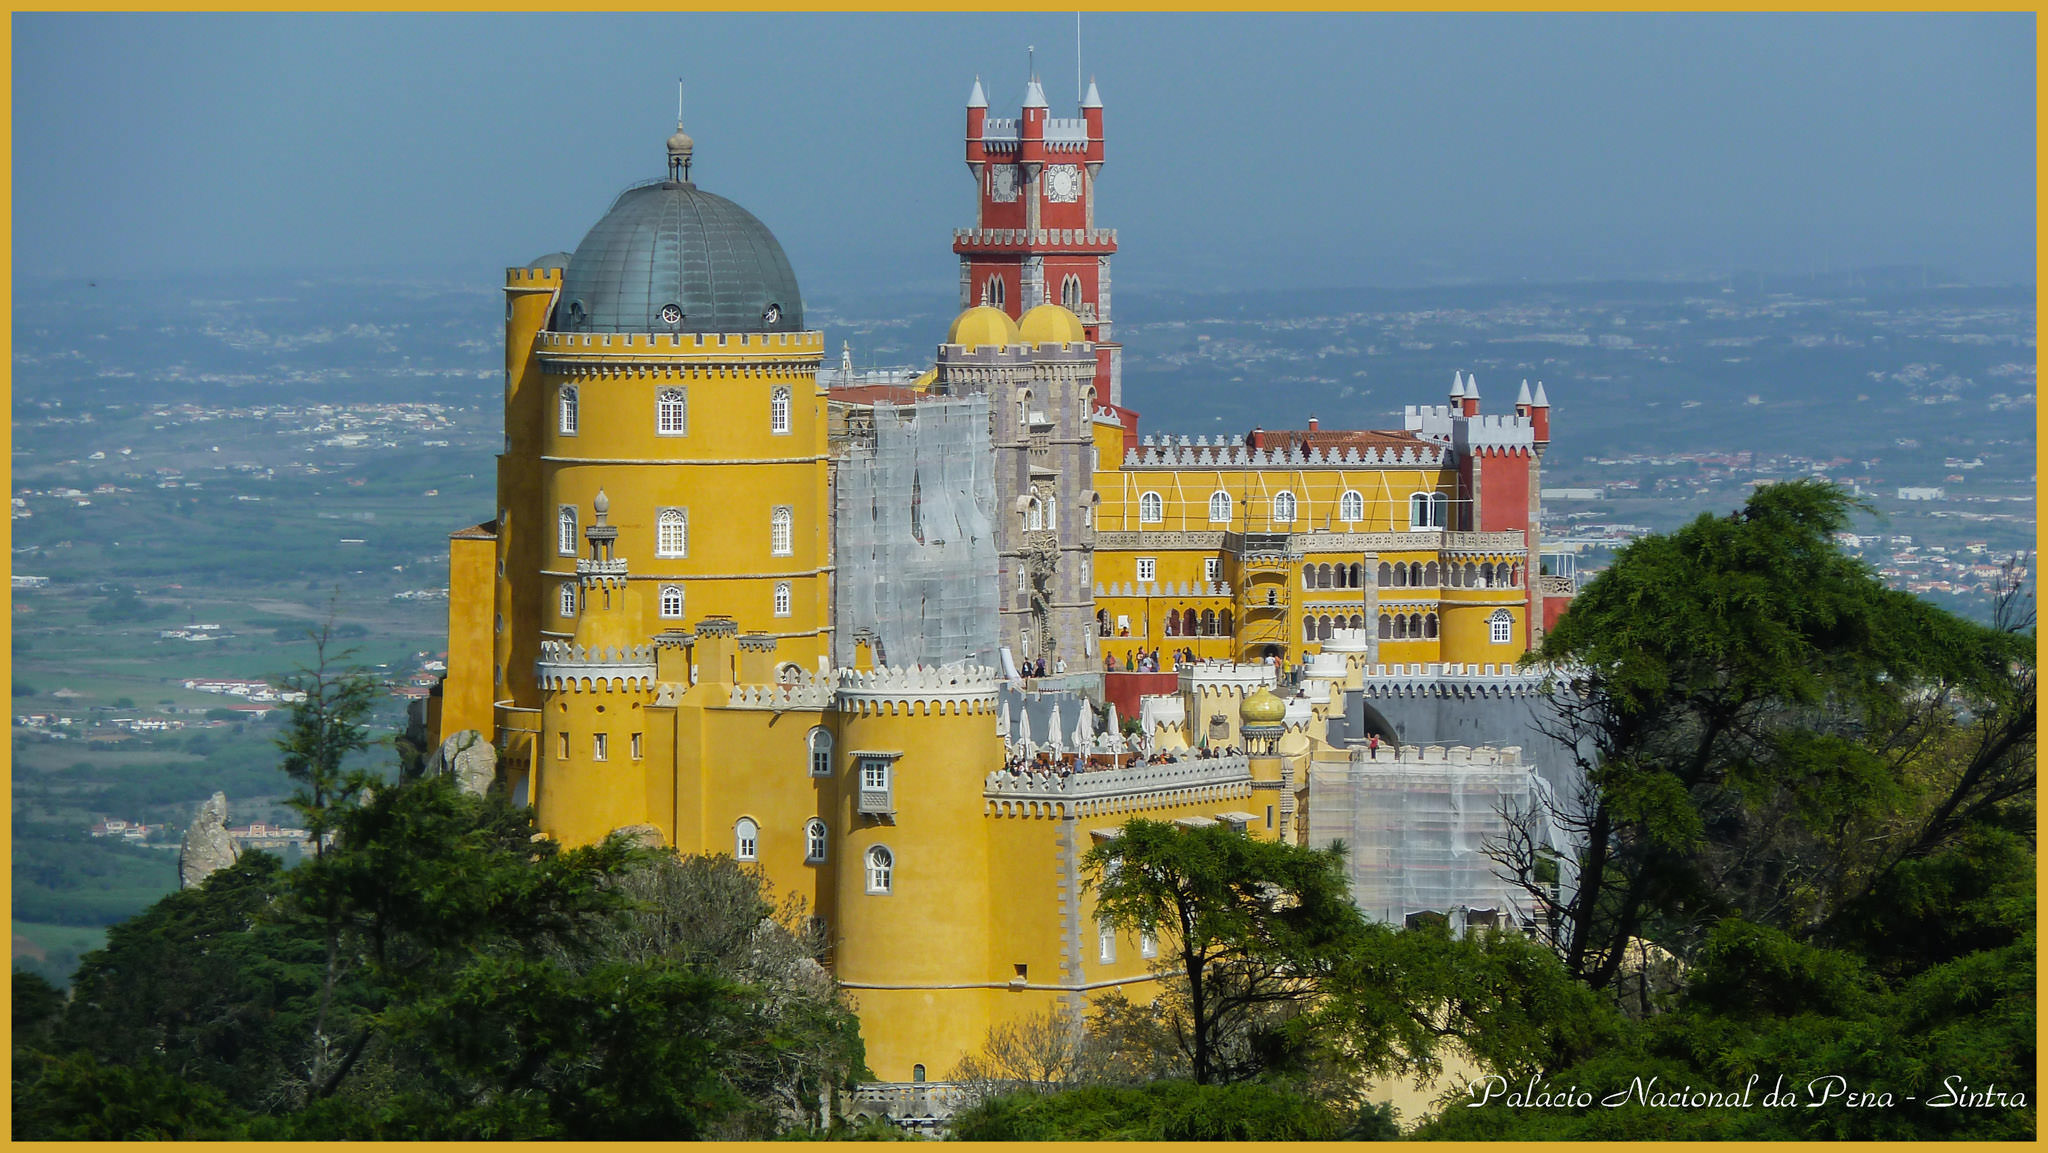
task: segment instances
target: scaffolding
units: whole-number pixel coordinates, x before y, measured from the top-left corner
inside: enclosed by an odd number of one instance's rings
[[[1493,912],[1503,925],[1521,925],[1532,916],[1530,896],[1488,852],[1509,840],[1508,814],[1547,814],[1547,787],[1515,748],[1387,747],[1373,753],[1356,747],[1344,761],[1315,761],[1310,765],[1309,842],[1319,848],[1339,840],[1347,846],[1346,869],[1354,900],[1368,917],[1400,927],[1414,913]],[[1536,838],[1546,848],[1556,841],[1546,823]]]
[[[834,661],[843,668],[855,665],[855,646],[869,640],[876,664],[935,666],[961,662],[997,667],[998,571],[989,412],[985,396],[971,396],[898,405],[876,403],[862,435],[850,435],[837,480]]]

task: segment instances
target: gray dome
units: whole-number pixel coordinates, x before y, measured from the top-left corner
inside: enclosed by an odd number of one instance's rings
[[[684,182],[651,182],[626,190],[579,244],[566,269],[553,329],[566,332],[794,332],[803,330],[802,304],[796,278],[779,243],[765,225],[739,205]],[[681,310],[680,320],[663,318],[668,304]]]

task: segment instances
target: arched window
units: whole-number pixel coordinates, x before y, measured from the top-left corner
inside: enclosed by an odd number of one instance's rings
[[[1408,586],[1408,567],[1404,564],[1396,563],[1393,567],[1393,579],[1394,587],[1401,588]]]
[[[1170,609],[1164,615],[1164,634],[1169,637],[1176,637],[1180,635],[1179,620],[1179,615],[1177,611]]]
[[[813,818],[805,824],[806,863],[821,863],[826,860],[827,840],[827,827],[823,819]]]
[[[1433,561],[1425,565],[1423,583],[1427,587],[1437,587],[1439,580],[1439,567],[1437,562]]]
[[[1078,315],[1082,304],[1082,284],[1078,275],[1069,275],[1063,279],[1061,289],[1061,305]]]
[[[1512,643],[1513,615],[1508,609],[1498,609],[1489,618],[1489,638],[1491,643],[1498,644]]]
[[[790,582],[778,582],[774,588],[773,597],[773,612],[776,617],[786,617],[791,615],[792,607],[792,587]]]
[[[577,585],[573,582],[565,582],[560,585],[558,592],[559,606],[559,615],[566,618],[575,616],[577,611]]]
[[[666,619],[681,619],[684,615],[684,591],[681,585],[670,584],[661,586],[659,597],[659,615]]]
[[[1099,636],[1108,637],[1112,635],[1111,624],[1107,610],[1103,609],[1097,611],[1096,618]]]
[[[791,391],[785,387],[777,387],[771,391],[771,432],[775,434],[788,434],[791,430]]]
[[[1099,920],[1098,925],[1098,961],[1103,964],[1113,964],[1116,958],[1114,925],[1108,920]]]
[[[577,508],[573,505],[561,505],[558,511],[558,554],[574,557],[577,553]]]
[[[1339,520],[1345,522],[1355,522],[1364,520],[1364,503],[1362,494],[1355,490],[1348,490],[1341,495],[1339,505]]]
[[[1462,587],[1477,587],[1477,569],[1474,563],[1468,562],[1463,566],[1462,575],[1463,580]]]
[[[1303,641],[1307,643],[1316,641],[1317,623],[1313,618],[1304,618],[1303,625]]]
[[[1331,618],[1326,615],[1318,618],[1318,640],[1327,641],[1331,639],[1333,625]]]
[[[1196,636],[1200,634],[1199,616],[1194,609],[1190,608],[1183,611],[1181,635],[1186,636]]]
[[[1435,638],[1439,636],[1439,619],[1436,613],[1428,613],[1424,619],[1424,637],[1429,638]]]
[[[999,276],[991,276],[985,283],[982,295],[982,304],[1000,308],[1006,303],[1006,291],[1004,283]]]
[[[1025,517],[1025,527],[1027,531],[1039,531],[1045,529],[1045,511],[1042,502],[1035,496],[1028,499]]]
[[[891,892],[893,876],[893,857],[890,851],[885,847],[877,845],[870,848],[866,856],[866,891],[871,894],[886,894]]]
[[[1392,618],[1386,614],[1381,614],[1378,623],[1378,634],[1380,639],[1385,640],[1392,639]]]
[[[1273,497],[1272,510],[1272,520],[1276,523],[1292,523],[1296,516],[1296,498],[1290,491],[1282,491]]]
[[[810,757],[810,771],[812,776],[827,777],[832,774],[833,739],[831,733],[823,727],[815,727],[809,731],[807,740]]]
[[[1229,523],[1232,518],[1232,498],[1226,491],[1218,490],[1212,494],[1209,503],[1209,520],[1213,523]]]
[[[1158,492],[1144,492],[1140,499],[1140,522],[1146,524],[1163,523],[1163,499]]]
[[[564,385],[559,388],[558,421],[558,429],[561,435],[577,435],[579,423],[578,391],[575,385]]]
[[[1479,572],[1480,588],[1491,588],[1494,584],[1494,565],[1490,562],[1483,562],[1480,566]]]
[[[913,1082],[922,1084],[926,1081],[926,1068],[921,1062],[913,1065]]]
[[[1377,583],[1380,588],[1390,587],[1392,582],[1392,570],[1390,564],[1383,562],[1378,566],[1377,577]]]
[[[1216,636],[1216,618],[1213,610],[1203,610],[1201,618],[1201,636]]]
[[[679,388],[662,388],[657,393],[657,431],[659,435],[684,435],[687,430],[686,390]]]
[[[1360,630],[1364,627],[1363,617],[1358,614],[1353,614],[1349,619],[1349,628],[1355,631]]]
[[[1443,529],[1449,498],[1441,493],[1418,492],[1411,495],[1410,508],[1410,526],[1412,530]]]
[[[1423,583],[1423,570],[1420,562],[1414,562],[1409,565],[1409,585],[1415,587],[1421,587]]]
[[[1522,587],[1523,566],[1520,564],[1516,564],[1511,567],[1511,572],[1508,582],[1509,587]]]
[[[793,512],[788,506],[779,506],[773,512],[771,518],[771,554],[778,556],[788,556],[793,554]]]
[[[688,519],[686,510],[678,508],[664,508],[657,515],[657,536],[655,553],[659,557],[687,557],[688,537]]]
[[[1410,614],[1408,631],[1411,639],[1419,639],[1424,636],[1423,627],[1423,620],[1421,614]]]
[[[1440,528],[1449,528],[1449,522],[1450,496],[1441,492],[1431,494],[1431,519],[1434,526]]]
[[[1350,587],[1357,588],[1364,588],[1365,573],[1363,565],[1355,563],[1349,566],[1348,574],[1350,581]]]
[[[758,861],[758,825],[753,819],[742,817],[735,823],[735,858],[741,861]]]
[[[1398,640],[1407,639],[1408,632],[1407,627],[1407,619],[1405,615],[1396,613],[1393,618],[1393,639]]]

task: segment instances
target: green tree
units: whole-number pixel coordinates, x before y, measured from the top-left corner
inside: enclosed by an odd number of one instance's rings
[[[1648,936],[1684,954],[1719,920],[1732,915],[1782,926],[1823,924],[1884,871],[1872,844],[1910,854],[1954,834],[1965,815],[2032,789],[2031,656],[2015,636],[1953,617],[1883,583],[1833,543],[1853,505],[1831,484],[1803,481],[1763,487],[1732,517],[1704,516],[1677,532],[1635,541],[1583,591],[1544,642],[1540,657],[1559,671],[1559,736],[1581,752],[1586,788],[1577,807],[1551,815],[1574,827],[1585,848],[1564,901],[1554,904],[1527,851],[1508,863],[1539,904],[1569,971],[1597,989],[1614,983],[1631,940]],[[1915,831],[1898,828],[1922,792],[1913,767],[1957,723],[1963,702],[2020,704],[1998,718],[1942,798],[1926,797]]]
[[[1360,920],[1342,873],[1340,853],[1254,839],[1223,825],[1184,830],[1169,824],[1138,819],[1125,823],[1119,836],[1094,847],[1084,859],[1100,917],[1123,931],[1154,935],[1161,943],[1161,968],[1177,968],[1176,985],[1186,1000],[1172,1022],[1197,1084],[1243,1079],[1264,1069],[1273,1057],[1256,1025],[1270,1011],[1298,1007],[1312,995],[1316,978],[1330,969],[1357,938]]]

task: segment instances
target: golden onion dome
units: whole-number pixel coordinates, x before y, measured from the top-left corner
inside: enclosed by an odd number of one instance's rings
[[[1031,344],[1054,343],[1078,343],[1087,340],[1081,321],[1072,312],[1057,304],[1045,303],[1031,309],[1022,316],[1018,328],[1024,342]]]
[[[966,310],[958,316],[950,328],[945,343],[973,348],[983,346],[1003,347],[1021,343],[1018,326],[1000,309],[986,304]]]
[[[1268,687],[1262,686],[1244,700],[1240,708],[1240,718],[1243,723],[1267,725],[1279,724],[1284,721],[1287,709],[1286,703]]]

